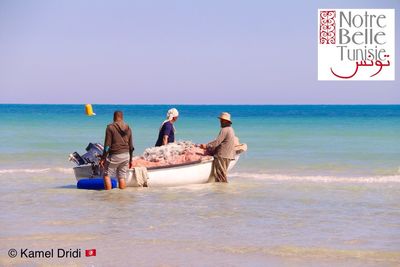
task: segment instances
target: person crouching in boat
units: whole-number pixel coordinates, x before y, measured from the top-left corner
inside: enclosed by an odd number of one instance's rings
[[[132,155],[134,150],[132,138],[132,132],[128,124],[123,121],[123,115],[122,111],[115,111],[114,114],[113,123],[107,126],[106,130],[103,155],[99,165],[104,168],[104,175],[103,177],[106,191],[112,189],[112,186],[110,176],[116,175],[120,189],[124,189],[126,186],[125,179],[128,168],[131,168]]]
[[[175,140],[175,128],[173,124],[177,121],[179,114],[178,110],[174,108],[171,109],[167,111],[167,118],[161,125],[159,132],[158,138],[156,142],[155,146],[159,146],[166,145],[169,143],[173,143]]]
[[[226,112],[222,112],[218,118],[220,119],[221,130],[220,130],[219,134],[215,140],[207,144],[201,144],[200,146],[201,148],[209,150],[214,157],[210,179],[216,182],[227,182],[227,174],[230,161],[235,159],[236,152],[235,151],[235,135],[234,131],[232,127],[231,115]]]

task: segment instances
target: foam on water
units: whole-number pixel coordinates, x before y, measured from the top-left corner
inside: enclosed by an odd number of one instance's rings
[[[33,169],[29,168],[15,169],[0,169],[0,175],[5,174],[15,174],[22,173],[20,174],[27,173],[58,173],[71,174],[73,173],[73,169],[71,168],[55,167],[53,168],[39,168]]]
[[[371,176],[357,177],[329,176],[302,176],[274,174],[265,173],[241,172],[230,173],[230,177],[241,178],[246,178],[262,180],[296,182],[304,182],[327,183],[400,183],[400,175],[380,176]]]
[[[372,184],[376,183],[380,184],[385,183],[400,183],[400,175],[374,176],[362,176],[358,177],[350,176],[335,176],[313,175],[315,176],[277,174],[254,172],[233,172],[229,174],[229,178],[246,179],[267,180],[271,181],[288,182],[303,182],[326,183],[356,183],[360,184],[365,183]],[[0,169],[0,176],[8,174],[42,174],[46,173],[55,174],[73,174],[73,168],[57,167],[52,167],[50,168],[33,168],[11,169]]]

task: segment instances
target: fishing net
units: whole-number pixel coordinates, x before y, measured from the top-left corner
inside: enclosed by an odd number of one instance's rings
[[[164,146],[147,148],[142,155],[143,156],[133,158],[132,163],[133,167],[147,167],[160,166],[180,164],[189,162],[198,161],[204,159],[210,158],[207,151],[197,146],[190,141],[180,141],[175,143],[170,143]]]

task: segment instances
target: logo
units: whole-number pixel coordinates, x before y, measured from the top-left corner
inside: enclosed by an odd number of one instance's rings
[[[88,249],[90,250],[85,250],[85,256],[87,257],[96,256],[96,249]]]
[[[339,81],[358,80],[395,80],[395,9],[318,9],[318,80],[335,80]]]

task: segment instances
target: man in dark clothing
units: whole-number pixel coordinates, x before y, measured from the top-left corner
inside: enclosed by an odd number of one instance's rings
[[[158,138],[156,143],[155,146],[160,146],[165,145],[169,143],[173,143],[175,141],[174,130],[173,122],[167,121],[162,126],[159,132]]]
[[[126,186],[125,179],[128,168],[131,168],[131,163],[133,151],[134,150],[132,138],[132,132],[128,124],[123,121],[123,115],[122,111],[114,111],[114,122],[108,125],[106,129],[103,157],[100,162],[100,166],[104,168],[104,177],[103,177],[106,191],[112,188],[110,176],[116,175],[120,189],[124,189]]]
[[[167,111],[167,118],[162,124],[160,128],[158,138],[156,142],[155,146],[159,146],[166,145],[169,143],[173,143],[175,140],[175,128],[173,124],[175,123],[178,118],[179,114],[178,110],[174,108],[171,109]]]

